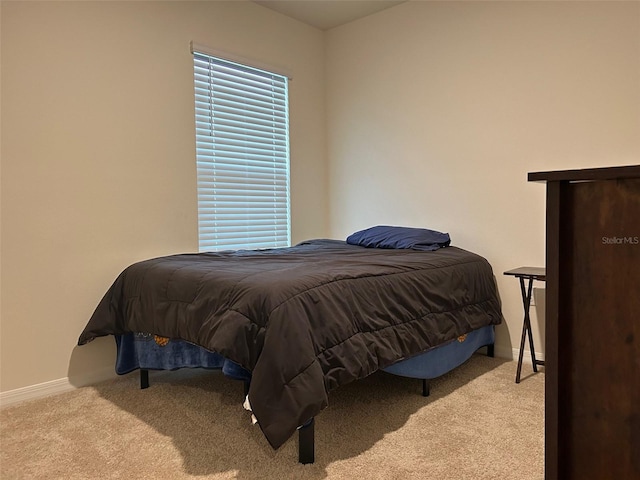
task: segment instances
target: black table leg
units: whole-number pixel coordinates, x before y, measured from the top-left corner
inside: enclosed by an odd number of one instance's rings
[[[531,303],[532,295],[533,277],[527,277],[528,281],[527,287],[525,289],[525,282],[523,277],[519,277],[524,311],[524,316],[520,347],[517,371],[516,376],[516,383],[520,383],[521,373],[525,341],[528,333],[530,352],[532,361],[533,371],[538,372],[537,365],[544,365],[544,362],[536,359],[529,311]]]
[[[527,329],[525,324],[523,324],[519,353],[518,363],[517,368],[515,383],[520,383],[522,364],[523,359],[524,347],[526,336]]]

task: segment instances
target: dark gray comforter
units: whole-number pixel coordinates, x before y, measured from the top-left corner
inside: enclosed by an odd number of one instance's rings
[[[339,386],[364,377],[399,360],[419,353],[483,326],[501,323],[502,316],[491,267],[484,258],[454,246],[429,252],[401,249],[365,248],[334,240],[312,240],[287,249],[174,255],[140,262],[132,265],[122,272],[101,301],[79,339],[80,346],[99,336],[132,332],[147,332],[188,341],[219,353],[252,372],[249,399],[262,431],[273,448],[278,448],[294,433],[297,427],[316,415],[328,404],[328,392]]]

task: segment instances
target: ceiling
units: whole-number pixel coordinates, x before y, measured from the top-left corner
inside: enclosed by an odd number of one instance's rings
[[[256,3],[322,30],[327,30],[405,2],[407,0],[252,0]]]

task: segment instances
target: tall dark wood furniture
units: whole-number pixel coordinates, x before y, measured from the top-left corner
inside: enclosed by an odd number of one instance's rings
[[[528,173],[528,181],[545,181],[547,186],[546,252],[545,448],[545,479],[550,480],[595,479],[640,480],[640,165],[606,168]]]

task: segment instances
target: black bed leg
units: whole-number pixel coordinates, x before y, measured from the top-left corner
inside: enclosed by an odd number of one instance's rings
[[[299,463],[304,464],[309,464],[314,463],[315,458],[314,449],[314,418],[311,418],[306,424],[299,428]]]
[[[427,379],[423,379],[422,382],[423,391],[422,394],[424,397],[428,397],[430,394],[430,387],[429,382]]]
[[[140,387],[141,389],[145,389],[149,387],[149,371],[146,369],[140,369]]]
[[[495,354],[494,344],[491,344],[487,346],[487,356],[493,358],[494,358]]]

